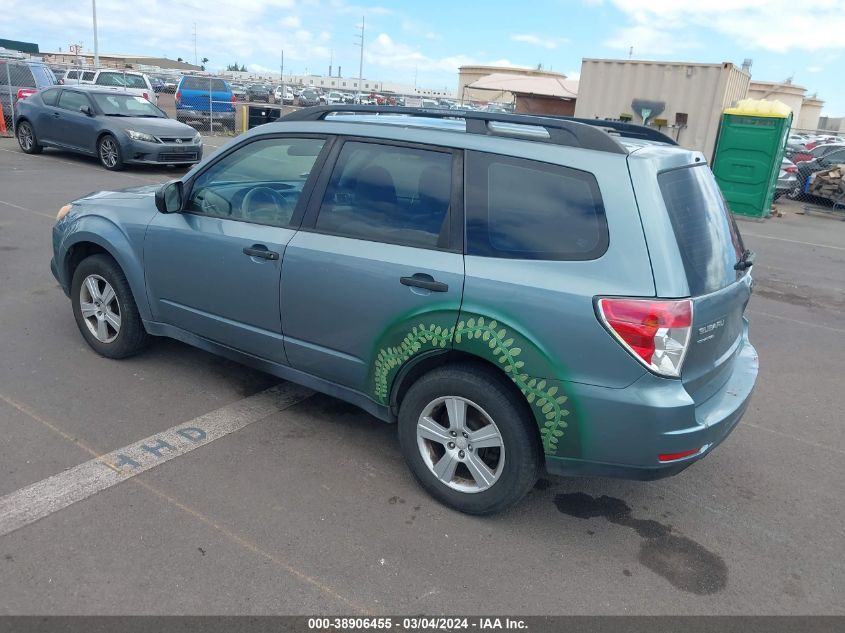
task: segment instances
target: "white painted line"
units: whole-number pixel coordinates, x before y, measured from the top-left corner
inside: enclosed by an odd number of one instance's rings
[[[742,231],[742,237],[748,236],[761,238],[775,240],[809,246],[833,249],[838,250],[845,250],[845,247],[836,246],[816,243],[771,236],[751,233],[746,231]]]
[[[759,315],[781,320],[805,326],[817,328],[839,333],[845,333],[845,329],[836,328],[831,326],[791,318],[778,315],[755,309],[748,309],[747,312],[752,315]]]
[[[51,215],[43,212],[37,211],[30,209],[1,200],[0,199],[0,204],[26,212],[38,215],[52,219],[55,219],[55,215]]]
[[[0,498],[0,536],[8,534],[170,460],[243,428],[291,406],[314,394],[311,390],[286,382],[254,395],[161,432],[130,445],[86,462]]]
[[[98,167],[104,171],[104,168],[99,167],[99,163],[92,162],[90,165],[75,162],[59,158],[55,155],[41,155],[37,156],[23,153],[22,151],[18,151],[0,148],[0,151],[14,154],[31,159],[47,160],[84,169],[89,170],[93,167]],[[114,176],[123,177],[141,181],[150,184],[157,184],[151,182],[146,178],[124,172],[105,172]]]

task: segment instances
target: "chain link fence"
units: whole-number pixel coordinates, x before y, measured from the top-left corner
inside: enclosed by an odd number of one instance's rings
[[[789,136],[777,188],[777,197],[781,199],[797,201],[805,214],[815,211],[835,212],[845,217],[845,132],[822,130],[801,130],[793,128]]]
[[[52,78],[49,74],[49,70],[42,66],[30,66],[22,59],[6,57],[0,57],[0,108],[2,108],[2,122],[0,122],[0,136],[10,136],[14,134],[17,102],[36,92],[39,88],[52,83]]]

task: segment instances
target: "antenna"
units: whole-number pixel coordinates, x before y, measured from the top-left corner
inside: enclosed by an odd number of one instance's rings
[[[750,74],[750,71],[753,64],[753,60],[750,58],[745,58],[743,61],[742,66],[742,70]]]
[[[628,58],[631,59],[632,59],[634,47],[632,46],[630,46],[629,50],[629,54]]]
[[[196,22],[194,22],[193,25],[193,35],[194,55],[195,61],[194,65],[196,66],[198,65],[197,48],[197,39]]]

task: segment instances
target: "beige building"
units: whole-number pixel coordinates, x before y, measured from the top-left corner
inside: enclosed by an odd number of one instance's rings
[[[200,71],[202,67],[195,65],[167,58],[157,57],[105,54],[99,54],[100,68],[136,69],[140,70],[149,67],[155,67],[165,70]],[[94,54],[89,52],[76,54],[69,52],[43,52],[39,54],[46,63],[67,66],[73,66],[94,67]]]
[[[456,98],[463,101],[473,101],[511,103],[515,100],[513,94],[507,91],[474,90],[466,87],[485,77],[496,74],[538,77],[550,77],[565,80],[566,76],[560,73],[535,69],[515,67],[483,66],[460,66],[459,71],[459,78]]]
[[[749,85],[748,93],[747,97],[751,99],[777,100],[788,106],[793,111],[793,122],[799,121],[803,101],[806,92],[806,88],[793,84],[789,81],[783,82],[773,82],[752,80]]]
[[[681,146],[702,151],[709,161],[712,157],[722,111],[740,99],[746,98],[750,77],[748,73],[728,62],[714,64],[629,60],[583,59],[575,111],[577,117],[621,119],[631,116],[633,123],[646,123],[659,129],[676,140]]]
[[[814,96],[803,97],[800,113],[798,117],[793,124],[793,129],[804,130],[815,130],[819,129],[819,123],[822,110],[824,105],[824,101]]]

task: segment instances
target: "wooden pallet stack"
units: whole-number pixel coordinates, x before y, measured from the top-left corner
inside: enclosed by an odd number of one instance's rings
[[[845,192],[845,164],[840,164],[831,169],[815,173],[809,187],[809,193],[816,196],[833,199],[837,198]]]

